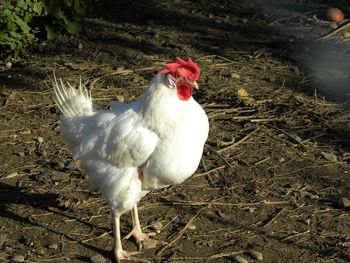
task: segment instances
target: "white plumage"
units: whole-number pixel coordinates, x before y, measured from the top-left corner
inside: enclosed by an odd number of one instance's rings
[[[117,261],[130,258],[130,254],[123,250],[121,246],[119,227],[119,217],[127,211],[133,210],[133,221],[134,227],[131,233],[140,245],[151,242],[147,235],[142,233],[138,219],[136,204],[148,191],[165,187],[169,185],[181,183],[193,174],[199,165],[209,128],[207,116],[202,108],[191,96],[185,99],[180,96],[180,89],[190,88],[191,93],[196,84],[194,80],[178,73],[168,72],[168,74],[159,74],[154,77],[144,94],[139,100],[126,104],[118,104],[107,111],[93,109],[90,93],[80,83],[77,90],[68,83],[68,87],[61,81],[53,80],[55,100],[63,114],[61,120],[61,134],[71,149],[75,159],[79,159],[84,170],[89,176],[90,186],[101,190],[111,209],[114,220],[115,240],[116,238],[115,256]],[[187,86],[182,86],[185,80]]]

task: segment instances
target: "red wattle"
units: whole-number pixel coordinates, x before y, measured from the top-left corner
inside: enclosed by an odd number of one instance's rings
[[[192,95],[192,87],[189,85],[185,85],[187,84],[180,86],[177,87],[178,95],[179,99],[181,100],[185,100],[185,101],[189,100]]]

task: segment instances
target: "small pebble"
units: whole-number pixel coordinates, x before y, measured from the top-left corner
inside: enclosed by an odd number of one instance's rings
[[[21,157],[25,156],[25,153],[23,152],[18,152],[18,155]]]
[[[124,96],[122,95],[117,95],[117,98],[118,102],[124,102],[125,100]]]
[[[329,25],[330,28],[333,29],[337,29],[338,27],[338,26],[335,22],[331,22]]]
[[[56,243],[52,243],[54,244],[50,244],[48,247],[48,248],[53,249],[58,249],[58,244]]]
[[[333,153],[321,152],[321,155],[327,160],[331,162],[337,162],[337,156],[334,154]]]
[[[160,222],[156,222],[151,225],[151,229],[155,230],[157,234],[158,232],[158,234],[160,233],[163,226],[164,225]]]
[[[261,252],[253,250],[252,250],[248,252],[250,256],[254,259],[258,260],[259,261],[263,260],[263,254]]]
[[[189,230],[195,230],[196,228],[197,227],[193,224],[190,224],[188,227]]]
[[[230,74],[231,78],[238,79],[240,78],[240,75],[238,73],[234,73],[234,72]]]
[[[11,69],[12,65],[12,63],[11,62],[7,62],[5,65],[7,69]]]
[[[248,210],[250,214],[254,213],[256,209],[257,208],[249,207]]]
[[[24,262],[25,260],[24,256],[22,255],[15,255],[12,260],[14,262]]]
[[[41,138],[40,135],[37,139],[37,140],[39,143],[43,143],[44,140],[42,136]]]
[[[83,44],[81,43],[78,44],[78,49],[81,49],[79,50],[83,49]]]
[[[240,255],[236,255],[232,258],[238,263],[248,263],[248,260],[244,257]]]
[[[63,162],[59,161],[57,161],[56,165],[60,168],[65,168],[65,164]]]
[[[98,254],[94,254],[94,255],[90,257],[91,262],[96,263],[105,263],[106,261],[105,257],[101,256],[103,255]]]
[[[343,36],[346,38],[350,38],[350,32],[344,32]]]

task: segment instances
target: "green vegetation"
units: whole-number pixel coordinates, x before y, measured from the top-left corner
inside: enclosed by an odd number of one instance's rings
[[[74,35],[79,33],[81,29],[81,21],[85,14],[85,5],[83,0],[19,0],[15,1],[5,0],[0,6],[0,49],[4,50],[8,53],[12,53],[16,56],[22,53],[29,44],[36,40],[39,34],[44,35],[49,39],[54,39],[63,33],[68,33]]]

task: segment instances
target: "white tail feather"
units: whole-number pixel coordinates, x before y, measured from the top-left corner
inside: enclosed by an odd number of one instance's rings
[[[58,107],[65,117],[74,117],[90,115],[93,111],[92,101],[90,92],[83,86],[80,79],[78,88],[73,87],[67,80],[66,84],[68,85],[68,88],[60,78],[58,82],[54,73],[52,81],[51,82],[53,86],[54,94],[54,99]]]

